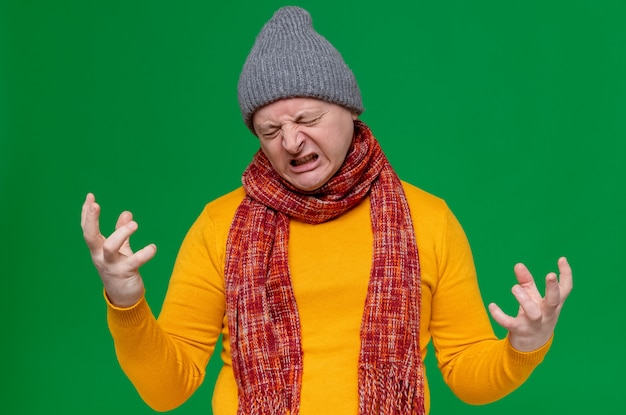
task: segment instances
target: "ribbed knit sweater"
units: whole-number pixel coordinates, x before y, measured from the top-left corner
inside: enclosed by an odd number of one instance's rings
[[[224,363],[214,389],[213,410],[215,415],[236,415],[237,389],[231,365],[227,322],[225,317],[224,268],[227,235],[236,209],[244,196],[244,189],[240,188],[209,203],[189,230],[180,249],[158,320],[144,298],[133,307],[121,309],[108,304],[108,321],[120,364],[147,404],[159,411],[170,410],[182,404],[201,384],[205,376],[206,366],[222,333],[223,347],[221,357]],[[403,183],[412,216],[419,253],[422,289],[420,325],[420,342],[423,359],[432,340],[444,381],[460,399],[471,404],[482,404],[492,402],[508,394],[524,382],[549,350],[550,342],[537,351],[525,353],[514,350],[507,339],[498,339],[494,333],[479,291],[472,254],[464,231],[444,201],[407,183]],[[290,270],[301,323],[303,355],[303,379],[300,410],[301,415],[338,414],[358,414],[357,373],[360,343],[359,334],[371,263],[372,238],[368,198],[356,207],[336,219],[317,225],[291,220],[288,249]],[[430,408],[429,389],[426,383],[426,410]]]

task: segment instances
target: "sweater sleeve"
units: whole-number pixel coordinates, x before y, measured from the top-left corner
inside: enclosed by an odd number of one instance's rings
[[[205,210],[191,227],[180,248],[160,315],[156,320],[144,297],[132,308],[120,309],[108,304],[108,323],[114,342],[118,360],[123,370],[133,384],[144,401],[156,411],[170,410],[184,403],[203,382],[207,364],[213,352],[222,329],[225,305],[223,281],[220,268],[221,254],[217,248],[215,228],[211,219]]]
[[[550,346],[551,342],[536,351],[526,353],[515,350],[506,339],[496,338],[479,291],[474,263],[466,236],[456,218],[448,209],[445,217],[441,243],[438,249],[439,278],[433,294],[430,328],[437,359],[445,382],[460,399],[471,404],[486,404],[502,398],[520,386],[543,359]]]

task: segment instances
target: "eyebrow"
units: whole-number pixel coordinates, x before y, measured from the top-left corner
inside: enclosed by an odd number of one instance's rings
[[[258,128],[261,129],[275,129],[280,127],[280,125],[279,124],[275,124],[271,122],[266,122],[259,124]]]
[[[295,114],[293,118],[293,122],[300,123],[303,119],[310,118],[317,118],[323,115],[327,112],[322,108],[313,108],[309,109],[305,109]],[[270,130],[282,128],[280,123],[274,123],[271,121],[265,121],[260,123],[258,128],[265,131]]]
[[[316,118],[320,117],[323,113],[325,111],[321,110],[303,110],[302,112],[298,113],[294,119],[295,122],[299,122],[307,118]]]

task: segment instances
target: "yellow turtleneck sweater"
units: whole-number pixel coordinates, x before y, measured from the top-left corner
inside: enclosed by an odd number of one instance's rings
[[[223,334],[222,368],[215,386],[213,402],[214,415],[235,415],[237,408],[237,389],[231,365],[228,330],[226,318],[223,274],[227,235],[235,211],[245,192],[240,188],[207,205],[187,234],[178,255],[162,310],[157,321],[144,298],[132,308],[120,309],[108,304],[108,322],[121,366],[147,404],[159,411],[170,410],[182,404],[203,381],[207,363],[212,354],[219,336]],[[303,377],[300,415],[339,414],[358,414],[357,371],[360,343],[359,334],[371,263],[372,237],[368,198],[360,204],[336,219],[316,226],[292,220],[288,247],[290,271],[301,322],[303,355]],[[465,234],[445,202],[407,183],[403,183],[413,220],[419,255],[422,289],[420,327],[420,344],[424,359],[428,342],[433,341],[440,369],[447,384],[460,399],[472,404],[483,404],[499,399],[519,386],[542,360],[550,345],[529,353],[515,351],[506,339],[498,340],[494,334],[479,292],[472,256]],[[426,410],[430,407],[428,384],[426,383]]]

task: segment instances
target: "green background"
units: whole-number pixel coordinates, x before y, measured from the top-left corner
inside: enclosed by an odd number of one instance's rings
[[[355,73],[363,93],[366,110],[362,117],[371,127],[402,178],[446,199],[461,221],[472,245],[485,302],[495,301],[514,314],[512,265],[521,260],[540,278],[556,267],[557,256],[568,255],[575,272],[575,289],[565,306],[552,349],[544,362],[521,388],[497,403],[476,407],[461,403],[443,384],[431,356],[428,361],[434,414],[624,413],[624,283],[626,90],[626,8],[623,1],[349,1],[292,1],[310,10],[316,29],[335,44]],[[79,223],[80,207],[87,191],[95,193],[103,208],[102,227],[109,233],[120,210],[132,209],[141,227],[132,244],[138,247],[154,241],[160,248],[156,258],[143,268],[150,303],[158,313],[179,243],[205,203],[239,185],[241,173],[258,145],[241,121],[236,96],[238,73],[258,31],[283,1],[227,1],[16,0],[0,2],[0,257],[3,360],[0,412],[4,414],[138,414],[151,413],[120,370],[106,326],[101,284],[82,239]],[[218,366],[214,358],[207,382],[176,414],[210,414],[211,384]]]

